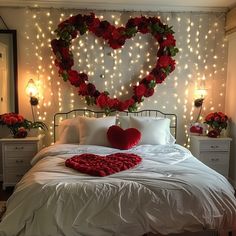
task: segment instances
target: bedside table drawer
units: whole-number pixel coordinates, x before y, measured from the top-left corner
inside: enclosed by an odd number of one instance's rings
[[[200,142],[200,151],[228,151],[230,147],[230,142],[226,141],[222,141],[220,142],[217,140],[207,140],[209,141],[204,141]]]
[[[9,158],[5,159],[5,166],[8,167],[12,167],[25,166],[30,167],[31,165],[30,166],[30,161],[32,158],[31,156],[30,158],[24,157],[18,157],[16,158]]]
[[[228,163],[229,161],[229,153],[227,152],[222,152],[218,151],[220,152],[201,152],[199,158],[199,160],[206,164],[210,166],[213,165],[219,164],[220,165],[224,165]]]
[[[6,168],[4,178],[4,182],[11,183],[15,183],[19,182],[24,175],[30,168],[23,168],[19,169],[15,168],[17,169],[11,168]]]
[[[20,154],[20,152],[32,152],[37,151],[37,145],[33,145],[28,143],[29,144],[24,143],[20,144],[21,143],[17,144],[8,144],[4,146],[4,151],[8,153],[11,152],[18,152],[16,153]]]

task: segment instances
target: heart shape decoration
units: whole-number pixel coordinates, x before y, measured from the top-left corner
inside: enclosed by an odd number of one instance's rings
[[[70,158],[65,161],[65,165],[68,167],[78,170],[80,172],[88,174],[94,176],[105,176],[109,175],[125,170],[129,169],[140,163],[142,159],[138,155],[129,153],[117,153],[105,156],[102,156],[93,154],[85,153],[86,154],[77,155]]]
[[[72,85],[78,88],[78,94],[84,96],[88,105],[93,105],[95,104],[108,113],[115,110],[122,111],[126,110],[133,111],[137,110],[137,105],[143,101],[145,97],[149,97],[153,95],[156,84],[162,83],[165,79],[175,68],[175,60],[171,57],[175,56],[178,51],[176,47],[176,41],[173,35],[174,33],[171,27],[161,22],[159,18],[155,17],[140,17],[130,18],[124,27],[119,27],[117,28],[105,20],[102,21],[92,13],[89,15],[84,15],[78,14],[60,23],[55,31],[58,38],[51,41],[51,46],[56,57],[55,64],[59,69],[59,74],[63,79],[65,81],[69,80]],[[120,48],[125,44],[126,40],[132,38],[139,32],[143,34],[150,33],[157,41],[159,45],[157,53],[157,61],[155,67],[140,81],[138,85],[133,85],[133,93],[130,98],[124,101],[109,96],[109,92],[105,91],[99,92],[93,83],[90,83],[87,74],[83,72],[78,72],[72,69],[74,63],[72,50],[71,48],[72,40],[76,38],[78,34],[83,35],[88,31],[92,32],[95,36],[100,37],[107,41],[111,48],[116,49]]]
[[[121,127],[114,125],[108,128],[107,135],[108,140],[112,146],[113,147],[119,149],[129,149],[136,145],[137,145],[141,138],[141,135],[140,131],[135,128],[129,128],[125,130],[124,131]]]

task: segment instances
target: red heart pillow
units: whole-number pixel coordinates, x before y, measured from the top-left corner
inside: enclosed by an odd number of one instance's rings
[[[66,166],[77,170],[83,173],[85,173],[94,176],[105,176],[129,169],[140,163],[143,160],[138,155],[130,153],[115,153],[110,155],[104,156],[97,155],[93,154],[86,153],[84,154],[73,156],[73,157],[66,160],[65,164]]]
[[[114,125],[108,128],[107,135],[108,140],[112,146],[113,147],[119,149],[129,149],[136,145],[137,145],[141,138],[141,135],[140,131],[135,128],[129,128],[125,130],[124,131],[121,127]]]

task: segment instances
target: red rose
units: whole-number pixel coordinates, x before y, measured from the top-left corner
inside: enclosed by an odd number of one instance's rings
[[[145,17],[141,17],[141,19],[138,25],[138,29],[141,33],[145,34],[149,32],[149,27],[148,26],[149,22],[147,18]]]
[[[106,32],[103,33],[102,37],[106,40],[107,40],[112,37],[112,33],[115,29],[116,28],[112,25],[109,25],[106,31]]]
[[[215,114],[211,113],[207,115],[205,119],[207,121],[211,121],[214,116],[214,115]]]
[[[86,81],[88,81],[88,77],[87,74],[86,74],[82,72],[83,73],[79,73],[79,76],[81,80],[85,82]]]
[[[18,123],[22,123],[24,121],[24,117],[20,115],[17,116]]]
[[[99,26],[100,24],[100,20],[97,18],[96,18],[88,24],[88,27],[90,31],[94,33]]]
[[[74,63],[73,59],[69,58],[65,59],[64,59],[60,62],[59,67],[60,65],[60,69],[65,70],[67,70],[71,68],[74,64]]]
[[[87,86],[87,84],[86,83],[82,83],[81,85],[80,83],[79,90],[79,95],[86,96],[88,95]]]
[[[101,93],[96,100],[96,104],[101,108],[106,108],[108,105],[108,96],[106,95],[107,94]]]
[[[92,83],[88,83],[87,88],[88,94],[89,96],[93,96],[95,94],[96,88]]]
[[[149,74],[149,75],[145,77],[146,81],[150,82],[150,81],[154,80],[155,82],[155,77],[151,74]]]
[[[78,72],[74,70],[69,70],[68,74],[69,78],[68,78],[71,84],[75,86],[75,87],[79,87],[80,85],[83,81],[79,76]]]
[[[10,117],[9,118],[5,120],[5,123],[8,125],[12,125],[16,124],[18,120],[16,119],[18,118],[12,116]]]
[[[150,89],[147,89],[144,95],[145,97],[149,97],[153,95],[154,93],[154,89],[152,88],[148,88]]]
[[[117,107],[118,103],[118,99],[114,99],[108,98],[107,101],[107,105],[110,109],[111,108]]]
[[[172,60],[170,56],[164,55],[165,56],[160,56],[158,60],[158,64],[159,66],[164,68],[168,67],[171,63]]]
[[[70,57],[69,50],[69,48],[65,47],[64,47],[60,49],[61,54],[64,59],[65,57],[65,59]]]
[[[175,46],[176,44],[176,40],[175,40],[173,35],[172,34],[168,34],[167,33],[166,38],[161,44],[162,48],[163,47]]]
[[[123,102],[120,101],[117,108],[119,111],[123,111],[126,110],[135,103],[134,99],[133,98],[129,98],[131,99],[128,99]]]
[[[77,37],[77,31],[76,30],[72,32],[71,35],[71,36],[73,39]]]
[[[145,85],[143,84],[138,85],[140,86],[134,86],[134,90],[135,94],[137,97],[141,97],[145,95],[143,94],[145,94],[147,89]]]

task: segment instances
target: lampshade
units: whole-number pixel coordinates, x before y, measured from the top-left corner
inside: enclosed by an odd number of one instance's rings
[[[26,87],[26,92],[28,96],[32,97],[36,97],[38,94],[38,89],[36,85],[33,80],[34,79],[30,79]]]
[[[203,98],[204,99],[205,98],[207,94],[207,90],[204,88],[199,88],[195,90],[195,97],[196,99]]]

